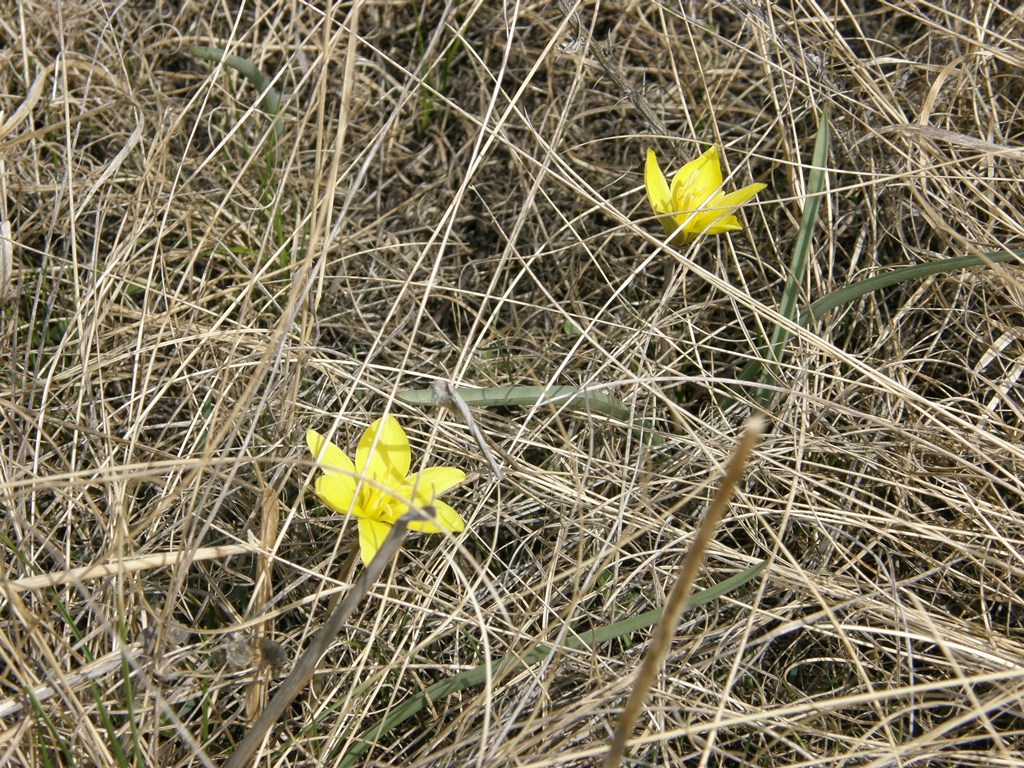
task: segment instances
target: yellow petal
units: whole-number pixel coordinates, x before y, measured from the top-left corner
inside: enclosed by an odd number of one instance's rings
[[[442,529],[452,532],[462,532],[465,528],[465,522],[453,508],[443,502],[435,500],[430,504],[431,509],[424,509],[428,513],[432,510],[435,516],[435,522],[424,520],[413,521],[409,525],[410,530],[429,533],[439,533]]]
[[[437,501],[437,497],[465,480],[465,472],[452,467],[432,467],[411,475],[396,492],[400,498],[410,500],[411,504],[427,512],[429,507],[442,507],[452,513],[447,518],[438,516],[443,528],[446,519],[453,525],[464,525],[460,517],[449,507]],[[430,532],[438,532],[439,528],[431,522],[418,520],[409,525],[411,530]],[[395,506],[395,519],[409,510],[410,503],[400,503]],[[454,528],[448,526],[447,530],[462,530],[462,527]]]
[[[697,159],[686,164],[674,175],[671,185],[671,210],[676,212],[696,210],[714,194],[723,183],[717,146],[713,145]]]
[[[700,214],[687,226],[692,236],[703,234],[715,235],[733,231],[739,231],[743,228],[735,215],[723,215],[721,209]]]
[[[397,488],[405,479],[408,474],[411,461],[410,446],[406,435],[396,419],[390,415],[374,421],[363,434],[360,439],[356,454],[356,468],[370,479],[386,487]]]
[[[658,164],[654,151],[648,147],[646,157],[644,176],[644,180],[648,198],[653,211],[657,214],[663,214],[671,211],[671,196],[667,181]]]
[[[355,468],[351,460],[335,445],[315,430],[309,429],[306,434],[307,446],[317,461],[321,470],[327,473],[338,473],[350,477],[355,474]]]
[[[325,505],[338,514],[346,514],[350,512],[358,516],[359,510],[353,506],[356,485],[356,481],[354,477],[338,474],[325,474],[317,478],[315,485],[316,494]]]
[[[397,492],[399,496],[410,499],[419,504],[428,503],[442,494],[465,480],[466,475],[463,471],[452,467],[431,467],[420,471],[406,478]]]
[[[380,521],[360,518],[358,522],[360,549],[361,558],[364,565],[368,565],[379,550],[390,530],[391,525]]]
[[[694,218],[687,226],[687,231],[696,234],[702,233],[715,235],[731,231],[739,231],[743,228],[736,216],[731,213],[767,186],[764,184],[752,184],[728,194],[716,193],[705,203],[704,210]]]
[[[716,206],[726,207],[734,209],[745,203],[768,186],[762,183],[754,183],[746,186],[738,190],[722,195],[721,199],[716,201]]]

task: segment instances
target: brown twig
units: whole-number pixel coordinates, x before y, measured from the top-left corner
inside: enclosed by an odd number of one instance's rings
[[[259,464],[254,464],[254,470],[258,481],[262,488],[260,533],[261,551],[257,560],[257,576],[256,583],[247,613],[251,615],[261,615],[273,596],[273,578],[274,548],[278,535],[280,512],[278,497],[273,488],[266,485]],[[256,717],[266,697],[268,681],[268,677],[265,673],[255,677],[247,692],[246,701],[246,711],[250,718]],[[254,626],[251,633],[251,641],[270,637],[273,632],[273,620],[264,620]]]
[[[360,553],[360,547],[358,538],[353,541],[345,560],[335,578],[338,582],[343,583],[347,582],[350,578]],[[326,613],[329,615],[332,614],[345,591],[339,590],[332,595],[328,601]]]
[[[730,498],[743,473],[754,445],[763,427],[763,418],[756,414],[750,421],[727,467],[722,482],[697,531],[692,545],[681,566],[675,583],[670,593],[650,647],[642,663],[629,698],[620,718],[604,763],[603,768],[618,768],[624,753],[626,742],[632,731],[647,694],[654,682],[661,662],[672,641],[678,621],[705,553],[712,539],[716,527],[727,507]]]
[[[225,764],[223,768],[243,768],[247,766],[276,722],[311,679],[321,658],[327,650],[342,627],[398,550],[407,531],[408,521],[422,518],[422,511],[410,510],[393,525],[379,550],[341,603],[329,617],[319,632],[304,652],[265,709]]]
[[[458,415],[466,424],[492,473],[500,483],[504,479],[503,472],[490,450],[482,431],[475,421],[467,403],[451,382],[444,379],[437,379],[431,388],[432,397],[431,404],[437,407],[443,407]]]

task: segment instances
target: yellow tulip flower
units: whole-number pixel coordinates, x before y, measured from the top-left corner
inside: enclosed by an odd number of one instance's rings
[[[741,230],[742,226],[733,212],[768,185],[756,183],[726,194],[721,191],[722,177],[717,146],[712,146],[698,158],[684,165],[674,176],[670,186],[659,166],[653,150],[647,150],[644,178],[647,194],[652,208],[667,233],[676,244],[688,242],[701,233],[716,234]]]
[[[335,513],[354,515],[358,525],[361,560],[367,566],[379,549],[392,526],[411,506],[434,514],[434,521],[416,520],[409,524],[409,530],[433,533],[463,531],[466,525],[456,510],[435,498],[465,480],[465,473],[453,467],[431,467],[410,475],[411,453],[408,438],[395,417],[387,416],[373,422],[360,438],[354,464],[338,447],[314,430],[307,430],[306,443],[324,474],[316,479],[315,491],[320,500]]]

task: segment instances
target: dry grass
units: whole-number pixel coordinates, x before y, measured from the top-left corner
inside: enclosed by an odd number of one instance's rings
[[[324,512],[308,491],[312,468],[302,435],[312,425],[347,446],[385,409],[399,415],[424,462],[483,468],[467,430],[451,417],[397,403],[394,394],[445,377],[465,385],[576,383],[603,387],[659,426],[665,443],[649,448],[622,425],[551,407],[477,411],[477,418],[506,459],[504,483],[480,471],[452,499],[470,525],[458,541],[414,535],[269,741],[263,766],[337,765],[352,736],[408,696],[460,670],[659,606],[746,418],[743,402],[723,412],[715,403],[774,324],[821,108],[833,119],[829,186],[804,287],[807,301],[886,267],[1024,246],[1024,16],[994,3],[896,1],[878,5],[617,2],[580,7],[578,20],[552,4],[429,3],[303,4],[0,3],[0,221],[11,224],[0,258],[0,492],[4,587],[0,592],[0,764],[198,766],[222,761],[324,617],[355,527]],[[628,761],[631,766],[1019,765],[1024,758],[1024,452],[1021,448],[1024,286],[1012,265],[941,275],[874,294],[802,331],[791,344],[772,423],[711,549],[702,586],[771,556],[760,581],[687,616],[648,701]],[[584,767],[600,760],[650,634],[643,632],[588,653],[564,653],[487,686],[444,699],[381,739],[362,765]],[[641,162],[648,145],[672,168],[717,140],[734,184],[767,181],[742,233],[667,247],[643,197]],[[189,56],[195,44],[224,46],[274,76],[284,98],[280,144],[252,86],[235,72]],[[14,583],[37,574],[69,575],[52,588]],[[70,569],[121,560],[137,566],[90,574]]]

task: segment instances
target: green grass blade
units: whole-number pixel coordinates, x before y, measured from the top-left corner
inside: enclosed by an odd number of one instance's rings
[[[271,86],[272,79],[247,60],[235,55],[225,56],[225,51],[221,48],[210,46],[192,46],[191,53],[200,59],[216,63],[223,62],[225,66],[234,69],[242,75],[262,94],[261,108],[269,114],[276,117],[279,113],[281,101],[281,95],[279,91]]]
[[[135,704],[135,696],[131,679],[132,670],[127,654],[122,653],[121,662],[124,695],[126,704],[126,711],[127,723],[130,730],[132,747],[134,759],[134,765],[139,766],[147,765],[142,743],[142,735],[139,730]],[[112,733],[110,737],[113,741],[116,737],[116,733]]]
[[[912,280],[936,274],[987,265],[1016,262],[1024,258],[1024,249],[1007,252],[994,252],[976,256],[969,255],[898,268],[840,288],[815,301],[800,319],[800,325],[806,325],[812,320],[820,318],[830,310],[851,302],[871,292]]]
[[[779,313],[791,321],[797,320],[798,314],[797,306],[804,275],[807,267],[815,227],[827,177],[826,165],[829,140],[829,122],[827,110],[823,110],[813,152],[811,169],[807,181],[806,200],[799,230],[793,249],[789,272],[780,302]],[[767,365],[761,370],[761,383],[765,384],[778,379],[785,346],[792,334],[780,323],[774,329],[767,350]],[[756,401],[764,408],[769,408],[776,392],[761,386],[756,393]]]
[[[48,733],[58,751],[63,755],[64,761],[63,765],[72,768],[78,765],[69,746],[62,737],[46,711],[29,685],[24,689],[30,709],[34,712],[37,725],[36,735],[45,763],[50,764],[49,759],[52,751],[47,745],[43,736],[44,731]]]
[[[566,385],[544,387],[540,386],[509,386],[478,388],[455,387],[458,394],[470,407],[497,407],[547,405],[564,406],[577,410],[601,414],[626,423],[633,421],[630,409],[619,401],[600,391],[588,390]],[[432,406],[432,389],[423,389],[397,393],[397,399],[409,405]],[[660,444],[663,440],[640,422],[634,422],[634,430],[644,441],[654,445]]]
[[[102,693],[94,681],[89,683],[90,691],[98,706],[97,714],[107,734],[109,745],[115,764],[121,768],[129,768],[129,762],[118,737],[116,728],[112,717],[103,703]],[[133,734],[133,739],[137,738],[137,727],[133,720],[131,726]],[[130,682],[126,676],[125,684],[130,690]]]
[[[815,301],[799,318],[799,325],[806,326],[813,320],[819,319],[831,310],[844,305],[875,291],[913,280],[937,274],[989,265],[1018,262],[1024,258],[1024,249],[1013,251],[1005,251],[957,257],[904,267],[900,267],[842,287]],[[753,381],[759,377],[762,369],[762,360],[756,358],[745,365],[738,377],[739,381]],[[733,400],[723,401],[723,407]]]
[[[480,665],[431,685],[422,693],[413,696],[394,708],[384,719],[368,728],[344,755],[339,765],[343,768],[350,768],[372,744],[405,721],[440,699],[467,688],[483,685],[487,680],[488,666]],[[566,638],[562,648],[568,650],[588,649],[600,644],[654,625],[660,620],[662,613],[660,608],[592,630],[573,634]],[[722,581],[714,586],[693,595],[688,599],[684,610],[693,609],[720,597],[750,581],[767,567],[767,560]],[[514,673],[523,667],[539,662],[555,651],[552,645],[540,643],[522,654],[507,656],[489,667],[494,678]]]

